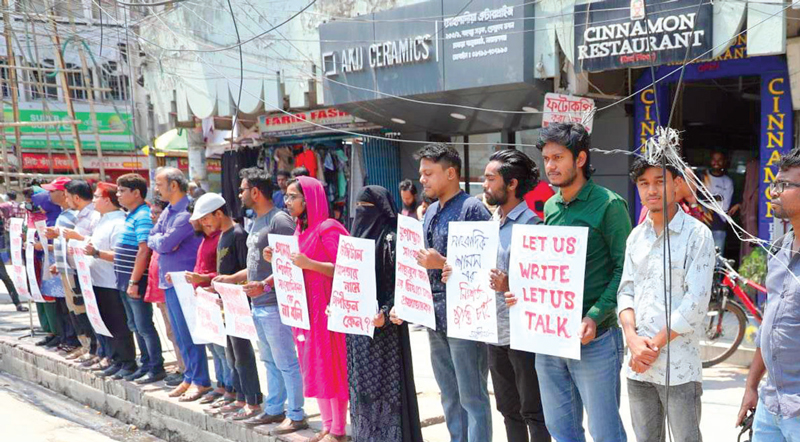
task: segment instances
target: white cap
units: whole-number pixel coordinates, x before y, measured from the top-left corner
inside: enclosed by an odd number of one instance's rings
[[[190,219],[192,221],[196,221],[205,216],[212,213],[226,204],[225,199],[220,195],[216,193],[206,193],[198,198],[195,202],[194,209]]]

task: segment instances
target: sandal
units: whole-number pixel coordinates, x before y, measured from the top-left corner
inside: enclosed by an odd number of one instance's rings
[[[321,432],[317,433],[312,437],[305,440],[307,441],[304,442],[321,442],[329,433],[329,431],[323,429]]]
[[[204,404],[202,405],[210,404],[214,402],[218,399],[222,397],[223,397],[224,394],[216,391],[211,391],[205,395],[200,399],[199,404]]]
[[[191,402],[195,401],[199,399],[204,395],[212,389],[209,387],[199,387],[193,386],[188,389],[184,394],[179,397],[179,402]]]
[[[205,410],[206,413],[213,416],[223,416],[228,414],[237,412],[244,407],[239,405],[235,401],[215,409],[209,409]]]
[[[258,408],[248,410],[247,405],[234,413],[225,416],[225,418],[234,421],[240,421],[249,419],[260,415],[263,411],[260,407]]]
[[[173,398],[181,396],[188,390],[191,385],[192,384],[186,383],[188,382],[183,382],[172,390],[168,395],[169,397]]]
[[[319,442],[347,442],[349,438],[345,435],[337,436],[330,433],[329,433]]]
[[[219,408],[232,403],[236,401],[236,400],[235,396],[231,396],[223,395],[224,396],[220,398],[211,403],[210,407],[213,408]]]

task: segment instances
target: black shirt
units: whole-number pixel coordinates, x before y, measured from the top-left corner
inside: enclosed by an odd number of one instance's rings
[[[248,250],[246,242],[248,236],[240,224],[234,224],[234,227],[222,233],[217,246],[217,271],[219,275],[232,275],[242,270],[247,268],[247,254]]]

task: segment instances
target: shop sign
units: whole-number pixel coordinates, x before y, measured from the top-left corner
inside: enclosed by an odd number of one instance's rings
[[[103,162],[105,170],[143,170],[148,168],[147,157],[127,156],[103,156]],[[23,169],[27,171],[50,171],[50,159],[47,154],[29,153],[23,153]],[[65,154],[52,154],[53,171],[66,171],[77,170],[77,159],[75,155],[68,156]],[[84,170],[85,169],[99,170],[101,162],[99,158],[94,156],[82,156]]]
[[[206,168],[208,172],[215,173],[220,173],[222,168],[221,167],[221,160],[215,159],[206,158]],[[180,157],[177,160],[177,169],[184,171],[189,171],[189,162],[188,158]]]
[[[687,56],[692,59],[707,53],[709,59],[712,46],[712,27],[713,5],[709,2],[699,3],[695,0],[662,0],[648,1],[645,6],[646,14],[643,20],[631,20],[631,0],[607,0],[601,3],[586,3],[575,6],[574,22],[575,56],[576,71],[596,71],[666,64],[674,62],[682,62]]]
[[[778,170],[778,165],[782,157],[791,151],[793,144],[793,118],[789,75],[785,72],[771,72],[761,74],[761,131],[760,164],[762,171],[759,187],[760,192],[759,203],[759,237],[771,241],[777,239],[774,230],[774,207],[772,201],[772,195],[768,188],[771,183],[775,181]]]
[[[547,93],[545,96],[542,119],[542,126],[545,127],[552,123],[561,123],[568,122],[583,123],[589,134],[591,134],[593,125],[593,115],[592,110],[596,107],[593,99],[554,93]]]
[[[328,108],[296,113],[291,115],[283,114],[261,115],[258,120],[259,129],[263,137],[274,137],[289,136],[324,131],[328,128],[349,130],[362,129],[372,125],[366,121],[334,108]]]

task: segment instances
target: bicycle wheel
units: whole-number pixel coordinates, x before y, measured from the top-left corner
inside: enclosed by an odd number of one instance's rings
[[[709,306],[708,313],[704,324],[705,336],[701,338],[701,350],[703,358],[702,367],[706,368],[716,365],[730,357],[737,349],[743,339],[747,323],[747,318],[742,308],[734,302],[727,301],[723,310],[719,302],[712,302]]]

